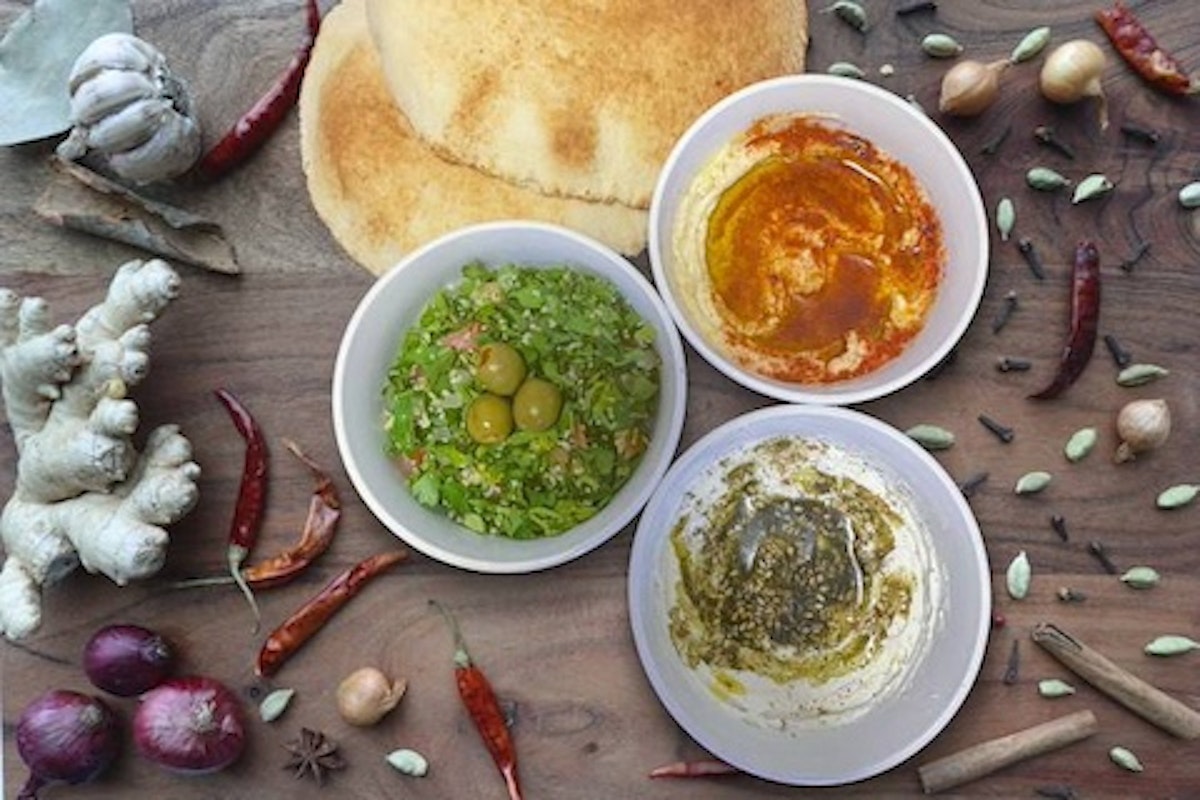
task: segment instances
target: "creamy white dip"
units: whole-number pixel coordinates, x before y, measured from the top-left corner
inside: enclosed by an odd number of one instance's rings
[[[743,447],[707,470],[682,500],[680,520],[671,540],[696,559],[712,530],[712,512],[729,504],[730,475],[737,471],[735,484],[742,485],[749,470],[759,495],[816,500],[838,508],[837,494],[814,494],[812,480],[798,479],[799,473],[819,474],[826,489],[846,480],[878,499],[890,510],[892,547],[873,568],[862,603],[879,603],[879,592],[889,576],[911,587],[911,598],[906,611],[891,618],[879,640],[872,643],[870,658],[837,675],[782,680],[774,676],[686,657],[680,641],[704,635],[695,628],[672,626],[672,639],[686,665],[691,660],[690,674],[698,683],[752,725],[785,730],[798,730],[850,722],[886,698],[903,690],[928,651],[943,596],[943,576],[914,499],[895,476],[887,474],[856,454],[830,443],[800,438],[772,439]],[[695,610],[683,586],[679,550],[668,551],[664,585],[673,621],[681,606]],[[821,654],[802,653],[783,645],[774,645],[771,657],[785,662]]]

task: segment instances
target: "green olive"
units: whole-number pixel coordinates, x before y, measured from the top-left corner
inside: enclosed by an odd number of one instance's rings
[[[482,345],[475,377],[482,388],[501,396],[511,396],[520,386],[526,375],[526,366],[523,358],[515,348],[503,342],[495,342]]]
[[[562,409],[563,400],[561,391],[553,384],[541,378],[531,377],[523,382],[513,398],[513,419],[519,429],[531,431],[545,431],[555,424]]]
[[[473,400],[467,410],[466,419],[467,430],[472,439],[482,444],[496,444],[507,438],[513,427],[513,414],[509,401],[494,394],[484,393]]]

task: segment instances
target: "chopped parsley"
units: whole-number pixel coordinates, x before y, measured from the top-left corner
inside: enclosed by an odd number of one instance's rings
[[[606,279],[562,266],[544,268],[510,265],[493,268],[473,262],[463,267],[462,281],[435,294],[403,339],[384,388],[388,453],[399,462],[414,498],[423,505],[439,509],[474,532],[524,539],[557,535],[592,517],[608,503],[635,470],[649,442],[658,407],[660,366],[653,330]],[[469,404],[483,392],[474,377],[481,345],[505,341],[525,359],[529,375],[547,379],[561,390],[565,402],[556,423],[545,431],[516,430],[498,444],[478,444],[468,434],[464,418]]]

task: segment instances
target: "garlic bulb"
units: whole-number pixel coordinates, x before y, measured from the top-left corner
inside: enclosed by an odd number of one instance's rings
[[[1119,411],[1116,422],[1117,431],[1120,441],[1114,457],[1117,464],[1132,460],[1139,454],[1161,446],[1168,438],[1171,428],[1171,420],[1169,408],[1164,399],[1142,399],[1129,402]]]
[[[114,33],[98,37],[77,58],[69,76],[71,132],[57,150],[62,159],[77,160],[92,150],[103,156],[114,173],[124,179],[143,184],[178,176],[190,168],[200,156],[201,131],[191,112],[189,95],[182,81],[170,72],[163,54],[150,44],[130,34]]]

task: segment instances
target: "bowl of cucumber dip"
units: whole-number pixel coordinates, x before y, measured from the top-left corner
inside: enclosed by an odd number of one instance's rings
[[[332,407],[337,446],[355,489],[381,523],[411,547],[444,563],[479,572],[518,573],[550,568],[591,551],[621,531],[642,509],[675,456],[683,425],[687,384],[681,340],[671,318],[649,281],[630,262],[599,243],[564,228],[534,222],[506,221],[461,228],[416,250],[380,278],[363,297],[346,327],[334,367]]]

